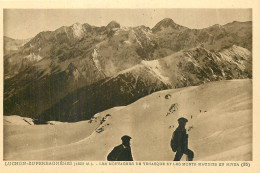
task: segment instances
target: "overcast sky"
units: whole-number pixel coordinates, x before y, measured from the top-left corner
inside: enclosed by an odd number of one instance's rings
[[[69,26],[77,22],[82,24],[85,23],[96,26],[106,26],[111,20],[115,20],[122,26],[135,26],[144,25],[151,28],[162,19],[167,18],[173,19],[175,23],[191,28],[204,28],[216,24],[224,24],[235,21],[252,21],[252,14],[250,9],[174,9],[84,9],[55,9],[51,10],[35,9],[33,10],[29,9],[25,10],[9,9],[4,9],[4,35],[10,37],[17,39],[24,39],[33,37],[41,31],[52,31],[62,26]]]

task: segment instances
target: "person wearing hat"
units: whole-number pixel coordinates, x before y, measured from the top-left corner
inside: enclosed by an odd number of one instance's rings
[[[125,135],[121,137],[122,142],[123,143],[115,147],[114,148],[108,155],[107,158],[108,161],[133,161],[132,153],[131,152],[130,141],[131,137],[127,135]]]
[[[188,149],[188,135],[185,128],[186,124],[189,121],[185,118],[182,117],[178,119],[178,121],[179,125],[173,133],[173,135],[171,141],[171,147],[174,152],[176,152],[175,156],[174,161],[180,161],[184,153],[185,154],[186,154],[188,158],[188,161],[192,161],[194,157],[194,154],[192,150]]]

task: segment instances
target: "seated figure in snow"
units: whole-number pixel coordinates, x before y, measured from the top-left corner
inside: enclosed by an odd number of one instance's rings
[[[188,121],[187,119],[182,117],[178,119],[179,126],[177,128],[174,132],[171,141],[171,145],[172,151],[177,152],[175,156],[174,161],[180,161],[184,153],[185,154],[186,154],[188,158],[188,161],[192,161],[194,157],[194,154],[192,150],[188,149],[188,135],[185,128],[186,124]]]
[[[133,161],[132,153],[131,152],[130,141],[131,137],[126,135],[122,137],[121,136],[122,144],[119,145],[115,147],[114,148],[108,155],[107,158],[108,161]]]

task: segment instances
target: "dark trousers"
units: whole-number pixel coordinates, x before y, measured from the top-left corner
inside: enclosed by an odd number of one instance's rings
[[[194,157],[194,152],[191,150],[189,149],[184,152],[180,151],[179,152],[178,150],[175,156],[174,161],[180,161],[184,153],[185,154],[188,156],[188,161],[192,161]]]

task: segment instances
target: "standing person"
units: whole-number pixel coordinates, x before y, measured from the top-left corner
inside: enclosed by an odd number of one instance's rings
[[[126,135],[121,137],[122,142],[123,143],[115,147],[114,148],[108,155],[107,158],[108,161],[133,161],[132,153],[131,152],[130,141],[131,137]]]
[[[180,161],[184,153],[185,154],[188,156],[188,161],[192,161],[194,157],[194,154],[192,150],[188,149],[188,135],[185,128],[186,124],[189,121],[185,118],[182,117],[178,119],[179,126],[177,128],[174,132],[171,141],[171,147],[174,152],[178,151],[177,152],[175,156],[174,161]]]

